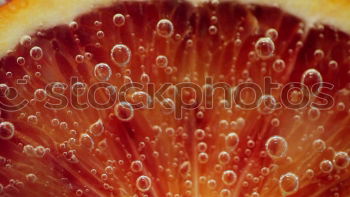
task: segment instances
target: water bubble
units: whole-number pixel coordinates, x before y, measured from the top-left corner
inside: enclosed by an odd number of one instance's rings
[[[167,57],[163,55],[159,55],[158,57],[157,55],[156,61],[156,65],[161,68],[163,68],[167,67],[168,63],[168,59]]]
[[[225,143],[227,148],[231,151],[235,149],[236,149],[237,145],[238,147],[239,142],[239,138],[237,134],[238,133],[232,132],[228,134],[225,138]]]
[[[268,155],[272,158],[278,158],[285,157],[288,149],[288,145],[286,140],[282,137],[278,136],[273,136],[269,138],[265,144],[265,147]]]
[[[279,59],[278,59],[274,61],[273,66],[272,66],[274,71],[278,73],[283,72],[286,66],[285,62],[283,61],[285,60]]]
[[[90,124],[89,131],[89,132],[95,136],[100,136],[104,131],[104,127],[103,123],[101,119],[100,119],[94,123],[91,126]]]
[[[133,93],[132,94],[131,96],[132,104],[138,108],[150,108],[152,103],[152,99],[150,95],[147,93],[143,91],[137,91]]]
[[[115,14],[113,17],[113,23],[118,27],[120,27],[124,25],[125,23],[125,18],[123,14],[117,13],[119,14]]]
[[[317,95],[320,91],[322,87],[322,84],[319,84],[323,82],[322,74],[321,76],[320,72],[315,69],[312,68],[307,70],[303,73],[301,80],[301,83],[305,85],[314,95]]]
[[[290,172],[281,176],[279,180],[279,185],[280,189],[285,196],[293,194],[298,191],[299,187],[299,177],[293,173],[290,173]]]
[[[136,181],[136,186],[139,191],[144,192],[148,191],[151,187],[152,183],[151,179],[147,176],[143,176],[145,175],[138,177]]]
[[[331,161],[329,160],[324,160],[320,162],[320,170],[324,173],[328,173],[332,172],[333,168],[333,165]]]
[[[259,100],[258,103],[258,110],[260,113],[265,115],[273,113],[276,109],[278,104],[274,96],[270,95],[262,95]]]
[[[100,63],[96,65],[94,69],[94,76],[95,76],[97,80],[102,81],[108,81],[110,78],[112,74],[112,71],[108,64],[104,63]]]
[[[228,170],[224,171],[221,178],[224,184],[227,185],[231,186],[232,185],[237,181],[237,174],[232,170]]]
[[[334,166],[338,169],[344,169],[348,167],[350,163],[350,159],[348,153],[344,152],[337,152],[334,156],[333,160]]]
[[[116,105],[115,105],[114,109],[114,113],[119,120],[123,121],[127,121],[131,120],[134,116],[134,110],[131,104],[127,102],[121,102]]]
[[[41,59],[43,56],[43,52],[41,48],[37,46],[33,46],[35,47],[31,48],[30,53],[30,55],[33,60],[37,60],[37,61]]]
[[[174,28],[173,24],[170,20],[166,19],[162,19],[157,23],[156,30],[158,35],[165,38],[168,38],[172,36],[174,32]]]
[[[137,172],[141,172],[143,169],[143,165],[141,161],[140,160],[136,160],[132,162],[130,166],[131,171],[135,173]]]
[[[117,65],[122,67],[127,65],[130,61],[131,57],[131,52],[129,48],[126,45],[122,44],[116,44],[111,50],[111,58]]]
[[[272,38],[264,37],[258,40],[255,45],[255,51],[258,56],[263,59],[269,58],[269,57],[273,56],[275,50],[275,46],[273,41],[270,39]]]

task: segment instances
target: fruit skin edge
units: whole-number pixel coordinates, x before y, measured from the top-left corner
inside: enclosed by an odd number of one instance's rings
[[[116,2],[122,2],[124,1],[133,2],[147,1],[144,0],[71,0],[13,0],[8,3],[0,7],[0,56],[3,56],[17,44],[23,35],[30,35],[39,29],[46,29],[59,24],[67,24],[76,17],[82,14],[98,8],[108,6]],[[217,0],[211,0],[213,2],[224,2],[228,1],[246,3],[250,3],[280,7],[290,13],[303,19],[309,27],[318,22],[331,25],[345,32],[350,32],[350,11],[350,1],[344,0],[314,0],[310,1],[300,0],[225,0],[221,1]],[[209,0],[185,0],[198,6],[203,2],[208,2]]]

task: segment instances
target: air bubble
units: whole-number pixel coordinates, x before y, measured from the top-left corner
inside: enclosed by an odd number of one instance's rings
[[[45,100],[47,96],[46,91],[43,89],[39,89],[35,90],[34,94],[34,98],[35,100],[40,102]]]
[[[333,165],[331,161],[329,160],[324,160],[320,162],[320,170],[324,173],[328,173],[332,172],[333,168]]]
[[[0,125],[0,139],[5,140],[10,140],[14,135],[15,129],[13,124],[9,122],[1,122]]]
[[[159,55],[158,57],[157,55],[156,61],[156,65],[161,68],[163,68],[167,67],[168,63],[168,59],[167,57],[163,55]]]
[[[258,40],[255,45],[255,51],[258,56],[263,59],[266,59],[273,56],[275,50],[275,46],[273,40],[272,42],[271,38],[263,37]]]
[[[95,136],[99,136],[102,135],[103,131],[104,133],[104,127],[103,123],[101,119],[98,120],[89,127],[89,132]]]
[[[299,177],[293,173],[290,173],[290,172],[281,176],[279,180],[279,185],[281,192],[282,190],[283,195],[287,196],[293,194],[298,191],[299,187]]]
[[[313,141],[312,145],[314,150],[318,152],[322,152],[326,149],[326,145],[324,141],[320,139],[317,139]]]
[[[348,153],[344,152],[337,152],[334,156],[333,160],[334,166],[338,169],[345,169],[349,166],[350,160]]]
[[[315,69],[312,68],[307,70],[303,73],[301,80],[301,83],[305,85],[309,90],[310,91],[315,95],[317,95],[320,91],[322,87],[322,84],[321,84],[323,81],[322,74],[321,76],[320,72]]]
[[[141,161],[140,160],[136,160],[132,162],[130,166],[131,171],[135,173],[137,172],[141,172],[143,169],[143,165]]]
[[[116,44],[111,50],[111,58],[113,61],[113,62],[117,64],[117,65],[122,67],[127,65],[130,61],[131,57],[131,52],[129,48],[126,45],[122,44]]]
[[[32,59],[37,61],[41,59],[43,56],[43,52],[41,48],[37,46],[33,46],[35,47],[31,48],[30,53],[30,55]]]
[[[278,37],[278,31],[277,30],[272,28],[273,29],[268,29],[265,34],[265,36],[270,38],[274,41],[276,41]]]
[[[239,143],[239,138],[237,134],[238,133],[232,132],[228,134],[225,138],[225,144],[227,148],[231,151],[235,150]]]
[[[265,115],[272,114],[277,108],[277,104],[278,106],[276,99],[271,95],[262,95],[259,100],[258,103],[259,103],[258,108],[258,110],[261,114]]]
[[[145,175],[138,177],[136,181],[136,186],[139,191],[143,192],[147,192],[151,187],[152,183],[151,179],[147,176],[143,176]]]
[[[118,27],[120,27],[124,25],[125,23],[125,19],[124,15],[123,15],[119,13],[117,15],[116,13],[113,17],[113,23]]]
[[[285,157],[288,149],[288,145],[286,140],[282,137],[278,136],[273,136],[268,139],[265,145],[266,150],[268,155],[272,158],[280,158]]]
[[[283,72],[286,66],[285,62],[283,61],[285,60],[280,59],[276,59],[278,60],[275,60],[272,67],[273,67],[273,69],[276,73],[280,73]]]
[[[230,186],[234,184],[237,180],[237,174],[232,170],[227,170],[225,171],[224,171],[221,178],[224,184]]]
[[[165,38],[168,38],[172,36],[174,32],[174,28],[173,24],[170,20],[166,19],[162,19],[157,23],[156,30],[158,35]]]
[[[108,81],[110,78],[112,74],[112,71],[108,64],[104,63],[100,63],[96,65],[94,69],[94,76],[95,76],[97,80],[102,81]]]
[[[131,104],[127,102],[119,102],[114,108],[114,113],[117,118],[122,121],[129,121],[133,118],[134,114],[134,110]]]

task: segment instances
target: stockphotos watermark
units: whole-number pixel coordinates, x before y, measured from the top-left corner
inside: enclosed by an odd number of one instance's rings
[[[125,102],[131,105],[133,110],[144,109],[154,109],[157,104],[169,112],[174,113],[176,118],[181,118],[184,110],[192,110],[202,106],[206,109],[212,109],[215,107],[214,102],[218,92],[222,92],[225,108],[231,108],[235,106],[243,110],[252,110],[257,109],[267,114],[283,107],[290,109],[299,109],[310,106],[323,110],[331,108],[334,104],[334,100],[332,96],[326,93],[322,90],[332,90],[335,86],[330,83],[322,82],[314,84],[310,87],[298,82],[292,82],[282,86],[277,83],[273,83],[271,77],[266,77],[262,86],[253,82],[243,82],[233,86],[224,82],[214,82],[212,77],[205,78],[205,84],[201,86],[192,82],[183,82],[175,84],[171,83],[158,84],[152,83],[147,83],[129,82],[119,87],[107,82],[99,82],[88,85],[79,81],[77,77],[71,77],[69,84],[58,82],[54,82],[47,84],[44,88],[34,90],[33,97],[29,100],[25,98],[20,99],[17,89],[2,84],[0,87],[1,98],[0,106],[1,110],[11,112],[18,111],[26,107],[33,99],[43,103],[45,108],[53,110],[61,110],[69,106],[77,110],[82,110],[90,107],[100,110],[104,110],[112,108],[119,102]],[[278,90],[279,95],[273,94],[273,90]],[[250,95],[248,101],[244,98],[246,94]],[[103,95],[104,102],[97,98]],[[297,95],[298,99],[293,98],[293,94]]]

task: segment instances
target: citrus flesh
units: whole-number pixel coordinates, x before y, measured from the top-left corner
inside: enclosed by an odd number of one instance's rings
[[[220,196],[349,196],[349,104],[349,39],[345,8],[349,5],[344,1],[315,1],[311,2],[293,1],[202,2],[174,1],[155,2],[139,1],[90,1],[38,1],[12,1],[1,7],[0,15],[4,20],[1,41],[1,105],[13,106],[26,99],[30,102],[19,110],[1,110],[0,135],[1,139],[0,162],[2,169],[0,173],[1,195],[17,196]],[[176,90],[169,88],[165,93],[165,98],[157,102],[155,97],[147,97],[150,92],[131,88],[126,94],[128,103],[119,101],[110,106],[99,105],[107,101],[116,90],[131,82],[142,84],[153,83],[156,89],[167,83],[191,82],[204,90],[211,87],[206,80],[210,76],[214,82],[224,82],[234,87],[244,82],[253,82],[263,87],[266,76],[283,86],[291,82],[300,82],[306,86],[321,81],[335,85],[332,89],[313,89],[307,98],[316,103],[324,102],[317,95],[328,93],[334,102],[329,108],[322,109],[309,105],[296,109],[286,107],[274,108],[274,101],[282,103],[281,87],[277,87],[270,95],[261,95],[257,100],[265,102],[257,108],[246,109],[238,104],[227,107],[228,100],[223,92],[218,90],[213,98],[213,108],[201,104],[194,108],[181,110],[179,115],[174,107]],[[93,95],[97,103],[90,103],[88,89],[101,82],[109,82],[111,86],[101,87]],[[185,103],[198,103],[197,93],[184,89],[183,99]],[[133,109],[132,102],[139,101],[146,103],[150,100],[156,104],[152,109]],[[297,89],[286,96],[293,102],[297,102],[304,97]],[[243,92],[242,99],[248,103],[255,98],[250,92]],[[68,100],[63,99],[57,95],[65,95]]]

